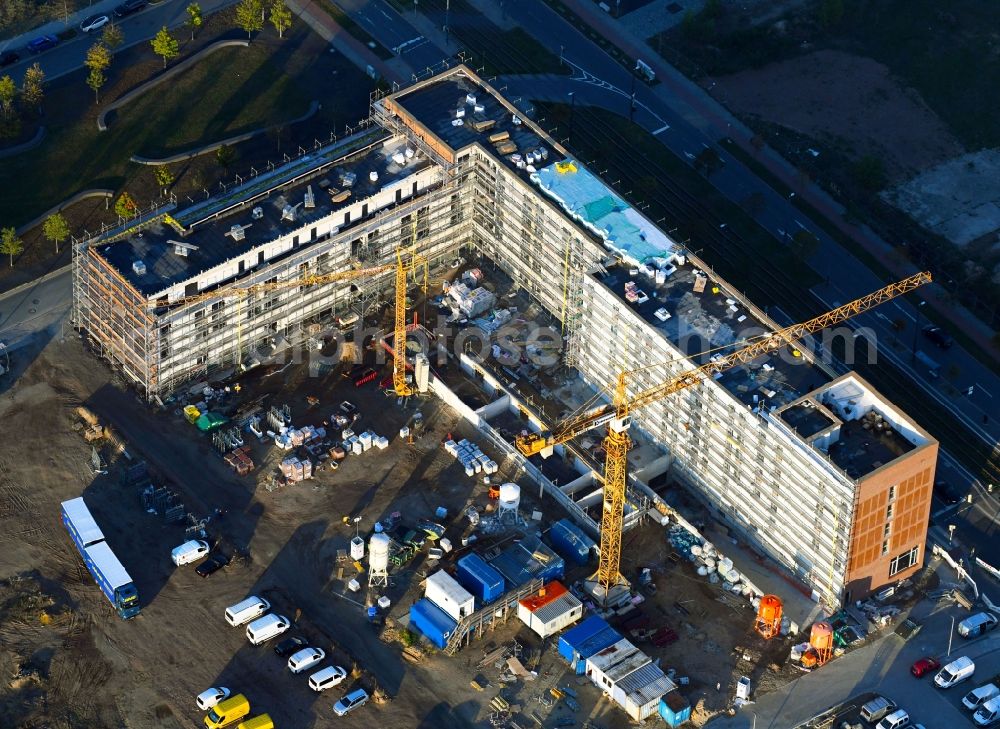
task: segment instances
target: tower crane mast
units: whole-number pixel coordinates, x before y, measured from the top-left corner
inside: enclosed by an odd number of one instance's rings
[[[720,373],[792,344],[798,339],[844,321],[932,281],[930,273],[921,272],[806,321],[770,333],[729,354],[718,356],[705,364],[672,377],[659,384],[630,396],[627,391],[628,377],[635,372],[622,371],[613,386],[611,402],[569,417],[556,424],[551,430],[517,437],[514,444],[523,455],[530,456],[572,439],[596,427],[607,425],[604,447],[606,452],[600,558],[596,579],[606,600],[610,592],[620,581],[621,536],[627,483],[627,456],[631,443],[628,433],[632,412],[664,399],[672,394],[696,385]]]

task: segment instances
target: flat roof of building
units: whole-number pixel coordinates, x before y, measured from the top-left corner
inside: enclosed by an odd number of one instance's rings
[[[834,425],[836,421],[832,419],[819,409],[813,401],[806,400],[799,403],[794,404],[781,411],[780,416],[804,439],[808,439]]]
[[[676,257],[673,264],[668,262],[664,271],[676,269],[657,284],[656,266],[636,267],[616,265],[595,276],[647,322],[659,331],[697,366],[708,362],[711,357],[732,352],[740,341],[773,331],[772,327],[764,325],[742,298],[735,296],[716,284],[712,274],[697,267],[687,258],[682,266]],[[830,376],[816,364],[787,346],[768,355],[764,355],[748,364],[735,367],[723,373],[716,379],[731,393],[748,406],[765,405],[780,406],[796,400],[803,394],[831,380]],[[708,276],[701,292],[695,284],[701,275]],[[625,289],[629,284],[635,284],[635,289]],[[718,348],[724,348],[720,353],[712,354]]]
[[[312,176],[300,174],[296,182],[280,186],[264,198],[250,200],[255,194],[252,189],[245,189],[245,204],[233,207],[184,236],[161,220],[142,227],[122,241],[97,245],[97,252],[144,296],[152,296],[263,244],[270,242],[293,230],[323,219],[339,209],[371,196],[386,187],[430,166],[430,160],[413,152],[413,157],[406,157],[407,141],[396,137],[366,154],[319,170]],[[234,225],[251,226],[243,231],[244,239],[236,241],[230,232]],[[315,206],[310,209],[304,205],[307,190],[311,185]],[[351,195],[336,203],[330,190],[341,192],[348,189]],[[282,219],[285,206],[296,206],[293,220]],[[225,196],[239,202],[238,190],[231,190]],[[146,268],[143,274],[133,264],[140,260]],[[179,254],[177,243],[184,244],[186,255]],[[317,169],[329,163],[317,158]],[[174,214],[177,219],[184,219],[184,211]],[[377,181],[370,178],[372,171],[378,174]],[[243,187],[249,188],[254,184],[249,180]],[[354,175],[352,184],[347,185],[350,175]]]

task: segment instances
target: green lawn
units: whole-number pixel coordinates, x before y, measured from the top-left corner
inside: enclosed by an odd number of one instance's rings
[[[313,138],[365,116],[372,82],[339,54],[327,53],[327,44],[298,21],[282,42],[263,33],[247,48],[230,48],[215,52],[191,69],[140,97],[110,116],[108,132],[96,130],[97,107],[80,71],[53,84],[45,104],[47,133],[43,144],[27,153],[3,160],[0,171],[0,225],[21,225],[81,189],[100,187],[119,189],[124,185],[147,199],[156,192],[148,190],[150,170],[129,161],[130,155],[160,156],[301,116],[314,98],[324,103],[321,113],[302,125],[308,128],[300,141],[290,134],[285,141],[310,145]],[[157,63],[145,43],[116,57],[105,98],[116,98],[158,72]],[[260,141],[249,142],[274,154],[273,145]],[[253,157],[253,148],[241,155],[248,164]]]

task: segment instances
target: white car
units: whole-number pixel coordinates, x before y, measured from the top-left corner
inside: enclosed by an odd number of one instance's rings
[[[204,691],[196,697],[196,702],[199,709],[206,711],[214,707],[222,701],[230,697],[231,693],[230,689],[223,687],[213,687]]]
[[[300,673],[320,663],[325,657],[325,653],[322,649],[314,647],[308,647],[298,651],[291,656],[288,661],[288,669],[294,674]]]
[[[347,673],[344,668],[337,666],[328,666],[311,675],[309,679],[309,686],[315,691],[319,692],[338,685],[347,677]]]
[[[103,14],[99,14],[87,18],[80,24],[81,31],[88,33],[102,28],[110,22],[110,16]]]
[[[206,542],[202,540],[190,540],[173,549],[171,553],[171,558],[174,564],[179,566],[191,563],[199,560],[207,556],[210,550],[210,545]]]

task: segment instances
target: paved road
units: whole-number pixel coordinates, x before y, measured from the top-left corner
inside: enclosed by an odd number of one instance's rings
[[[337,4],[377,40],[403,60],[415,71],[419,72],[425,68],[434,66],[448,55],[438,46],[419,32],[408,20],[413,14],[401,15],[393,6],[383,0],[337,0]]]
[[[16,39],[0,42],[0,50],[18,49],[23,60],[2,70],[2,74],[10,74],[19,84],[25,68],[36,62],[40,64],[49,81],[81,68],[87,51],[100,37],[100,31],[90,34],[82,33],[50,50],[37,55],[28,54],[22,47],[27,40],[48,31],[44,27]],[[150,40],[163,25],[171,29],[181,27],[187,19],[185,9],[191,0],[164,0],[118,22],[123,31],[125,40],[123,47],[127,47]],[[83,18],[100,13],[111,13],[111,9],[118,4],[118,0],[104,0],[72,17],[69,25],[76,27]],[[204,16],[233,4],[238,0],[199,0]],[[180,38],[187,30],[182,28],[176,35]],[[56,32],[68,26],[60,22]]]
[[[720,717],[707,724],[712,729],[750,729],[755,725],[760,729],[788,729],[796,726],[825,710],[866,692],[875,692],[891,698],[910,713],[911,721],[924,724],[929,729],[970,726],[969,715],[959,704],[965,693],[1000,671],[1000,637],[995,634],[969,642],[956,635],[953,640],[951,659],[967,654],[976,662],[976,672],[972,679],[944,691],[934,688],[930,676],[915,680],[908,669],[920,657],[931,655],[945,663],[953,616],[957,622],[969,613],[957,607],[939,608],[923,601],[911,614],[924,622],[924,629],[908,644],[891,634],[846,655],[776,691],[757,698],[755,703],[745,707],[733,717]]]
[[[48,330],[62,321],[69,311],[72,300],[72,287],[70,270],[68,266],[40,279],[0,295],[0,342],[4,343],[10,352],[14,352],[28,344],[34,334]]]
[[[816,234],[821,244],[808,263],[833,284],[823,284],[814,290],[819,306],[852,300],[882,286],[886,283],[829,236],[782,195],[771,188],[717,143],[733,132],[729,124],[716,125],[682,100],[666,82],[651,88],[641,83],[636,85],[636,99],[646,113],[635,118],[681,159],[689,163],[706,145],[716,150],[726,165],[710,177],[711,183],[737,204],[753,193],[763,194],[765,203],[756,219],[781,241],[803,228]],[[898,337],[910,342],[916,334],[918,347],[939,363],[942,374],[957,367],[955,385],[963,392],[973,386],[973,397],[947,395],[943,377],[932,378],[924,365],[906,361],[883,347],[879,351],[902,367],[927,394],[962,421],[976,437],[993,446],[1000,440],[1000,378],[959,346],[940,351],[916,332],[927,323],[919,308],[919,293],[893,304],[890,312],[870,312],[854,319],[854,325],[868,327],[887,343],[897,336],[892,324],[897,318],[905,325]],[[627,112],[633,75],[543,3],[524,0],[506,0],[502,10],[549,49],[559,49],[574,71],[577,103],[587,103],[594,95],[605,98],[610,94],[619,98],[618,111]],[[572,90],[562,76],[532,77],[508,85],[508,94],[534,98],[568,100],[567,91]],[[495,3],[499,0],[479,0]]]

